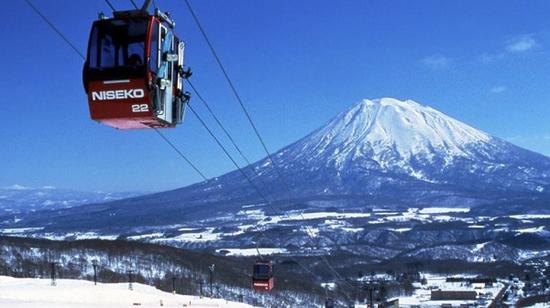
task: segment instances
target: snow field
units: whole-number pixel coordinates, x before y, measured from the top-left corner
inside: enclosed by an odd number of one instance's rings
[[[96,285],[89,281],[62,279],[57,279],[57,286],[51,286],[50,279],[18,278],[0,276],[0,307],[27,308],[67,308],[71,307],[78,308],[105,308],[128,307],[226,307],[244,308],[253,306],[240,303],[231,302],[221,299],[200,298],[196,296],[180,295],[164,292],[147,285],[133,283],[133,290],[129,290],[127,283],[104,284],[100,282]]]
[[[449,213],[467,213],[471,210],[468,208],[462,208],[454,207],[456,208],[438,207],[427,207],[429,208],[424,208],[419,211],[419,213],[424,214],[430,214]]]
[[[255,256],[258,254],[258,250],[259,250],[260,254],[264,256],[267,255],[279,254],[283,254],[288,252],[287,249],[283,248],[257,248],[259,249],[253,248],[245,248],[241,249],[237,248],[225,248],[223,249],[217,249],[216,252],[219,253],[223,251],[227,251],[228,252],[224,255],[231,256]]]

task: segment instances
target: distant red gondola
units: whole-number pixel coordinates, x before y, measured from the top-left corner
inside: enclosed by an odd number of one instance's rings
[[[147,8],[150,1],[146,1],[142,10],[117,11],[113,13],[114,17],[108,18],[102,14],[93,24],[89,40],[87,57],[83,70],[83,80],[92,120],[120,129],[157,128],[172,127],[181,122],[189,95],[183,92],[183,79],[189,76],[191,72],[183,70],[184,60],[184,45],[174,33],[175,22],[166,14],[156,9],[153,15],[148,13]]]
[[[274,285],[273,269],[273,265],[271,261],[258,261],[254,264],[253,269],[252,284],[252,288],[258,291],[269,291],[273,289]]]

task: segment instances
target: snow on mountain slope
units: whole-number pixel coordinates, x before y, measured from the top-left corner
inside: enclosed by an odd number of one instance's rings
[[[245,304],[232,302],[221,299],[200,298],[196,296],[176,295],[158,290],[153,287],[133,282],[133,290],[129,290],[127,283],[107,284],[99,283],[95,286],[92,282],[79,280],[57,279],[57,286],[51,286],[49,279],[15,278],[0,275],[0,307],[27,308],[33,307],[50,308],[78,307],[83,308],[104,308],[137,306],[142,307],[180,307],[188,306],[213,307],[253,307]]]
[[[443,153],[449,161],[455,156],[472,157],[468,146],[483,143],[487,143],[491,140],[490,136],[441,113],[429,107],[423,106],[411,100],[401,101],[389,98],[375,100],[364,100],[338,116],[304,140],[298,148],[299,152],[298,156],[313,158],[322,157],[326,160],[335,160],[339,166],[348,158],[355,159],[361,156],[371,158],[382,166],[387,165],[388,150],[392,150],[394,156],[399,157],[405,160],[415,155],[423,155],[432,156],[438,153]]]

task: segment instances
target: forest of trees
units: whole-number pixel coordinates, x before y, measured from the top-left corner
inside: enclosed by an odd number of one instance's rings
[[[253,292],[250,287],[253,257],[232,257],[215,254],[213,250],[189,250],[154,244],[120,240],[98,240],[56,241],[41,239],[10,237],[0,237],[0,275],[20,277],[50,278],[54,262],[56,278],[67,278],[92,280],[94,275],[93,263],[97,264],[97,278],[99,282],[110,283],[128,282],[130,270],[133,281],[155,286],[162,290],[171,291],[174,284],[176,292],[182,294],[212,296],[266,306],[293,305],[305,307],[323,303],[326,298],[335,298],[341,303],[366,302],[372,300],[380,302],[395,296],[412,294],[412,282],[422,282],[421,272],[446,274],[475,273],[489,277],[505,277],[526,273],[526,268],[510,262],[474,263],[458,260],[418,260],[410,258],[395,258],[381,262],[376,262],[342,252],[326,256],[327,262],[336,266],[339,277],[329,270],[318,256],[274,256],[276,286],[273,292],[265,293]],[[321,284],[331,282],[333,287],[325,289]],[[215,270],[212,274],[208,267],[215,263]],[[210,274],[213,275],[213,284],[210,290]],[[377,278],[375,274],[383,274],[383,278]]]

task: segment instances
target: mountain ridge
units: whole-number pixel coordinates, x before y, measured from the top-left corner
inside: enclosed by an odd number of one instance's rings
[[[16,184],[8,186],[0,187],[0,216],[5,215],[15,215],[43,210],[53,210],[73,207],[91,203],[98,203],[130,198],[145,194],[145,192],[108,192],[96,190],[94,191],[83,191],[60,188],[48,185],[39,187],[33,187]]]

